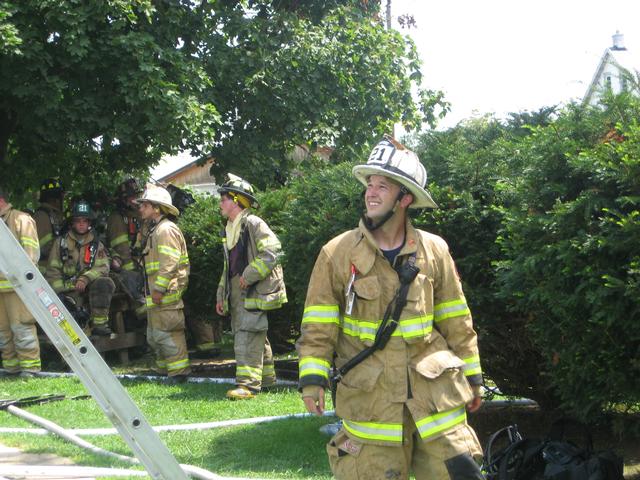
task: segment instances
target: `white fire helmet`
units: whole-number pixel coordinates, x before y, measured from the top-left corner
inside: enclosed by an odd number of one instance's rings
[[[367,186],[368,177],[372,175],[379,175],[391,178],[405,187],[415,197],[409,208],[437,208],[437,205],[425,189],[427,178],[426,170],[415,153],[389,136],[385,135],[384,139],[378,143],[371,153],[366,164],[353,166],[352,173],[363,185]]]

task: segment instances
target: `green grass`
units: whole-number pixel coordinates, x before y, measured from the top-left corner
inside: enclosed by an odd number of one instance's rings
[[[328,439],[317,428],[333,420],[328,418],[304,418],[282,420],[262,424],[228,427],[199,431],[161,432],[160,436],[179,462],[198,466],[221,475],[253,478],[284,479],[331,479],[324,446]],[[225,399],[225,391],[231,386],[205,383],[171,386],[145,381],[124,381],[122,383],[151,425],[165,425],[210,422],[232,419],[302,413],[304,408],[297,392],[292,388],[282,388],[261,394],[249,401],[230,401]],[[13,434],[0,433],[0,443],[17,447],[32,453],[52,453],[72,459],[77,464],[97,466],[132,467],[127,464],[89,453],[52,435]],[[93,399],[66,400],[24,407],[28,411],[67,428],[89,428],[112,427]],[[33,378],[35,379],[0,379],[0,398],[19,398],[50,393],[63,394],[69,397],[88,393],[76,378]],[[118,435],[103,436],[84,436],[86,440],[102,448],[122,454],[134,456],[128,446]],[[35,428],[35,426],[4,411],[0,411],[0,426]]]

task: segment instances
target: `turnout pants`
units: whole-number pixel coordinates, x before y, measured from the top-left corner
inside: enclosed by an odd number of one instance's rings
[[[88,302],[90,315],[93,326],[102,325],[108,325],[109,321],[109,311],[111,302],[115,289],[115,285],[112,279],[108,277],[99,277],[89,283],[84,292],[80,293],[74,290],[72,290],[64,293],[75,300],[78,307],[86,307]]]
[[[187,326],[191,334],[194,341],[196,350],[199,351],[205,351],[213,349],[215,345],[213,326],[210,322],[191,316],[191,317],[187,319]]]
[[[244,305],[245,292],[239,285],[239,276],[233,276],[230,283],[231,291],[230,299],[232,332],[234,336],[234,350],[236,362],[236,385],[246,387],[253,392],[259,392],[262,388],[275,383],[276,379],[272,350],[267,336],[268,320],[266,312],[258,310],[245,310]]]
[[[14,292],[0,293],[0,346],[3,368],[12,373],[23,371],[37,372],[41,370],[40,349],[35,320],[18,295]]]
[[[408,410],[405,407],[403,427],[403,444],[398,446],[385,446],[368,444],[349,438],[343,427],[327,444],[327,451],[332,472],[337,480],[407,480],[412,472],[416,480],[484,480],[479,467],[474,458],[481,458],[482,451],[474,431],[466,423],[448,431],[440,436],[425,442],[419,437],[415,424]]]
[[[185,319],[183,309],[165,309],[152,307],[147,310],[147,341],[155,354],[157,371],[170,376],[181,375],[188,375],[191,371],[185,336]]]

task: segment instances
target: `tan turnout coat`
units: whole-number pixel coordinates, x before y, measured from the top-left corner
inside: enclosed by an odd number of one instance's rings
[[[241,275],[249,285],[244,301],[244,308],[248,310],[261,310],[266,311],[280,308],[287,300],[282,268],[278,261],[281,251],[281,245],[276,235],[261,218],[255,215],[249,214],[242,221],[242,230],[248,232],[247,253],[248,264]],[[230,279],[228,278],[229,264],[229,255],[225,239],[222,238],[224,253],[224,265],[217,291],[217,301],[222,303],[225,314],[229,312]]]
[[[182,297],[187,287],[190,268],[189,260],[184,236],[177,225],[163,216],[156,225],[150,227],[148,237],[144,243],[143,254],[147,284],[146,299],[147,308],[167,310],[174,309],[180,309],[184,307]],[[164,293],[161,304],[157,305],[152,302],[151,292],[154,290]]]
[[[336,414],[342,418],[348,435],[365,443],[399,446],[402,442],[403,409],[408,408],[423,440],[428,441],[466,422],[465,404],[474,397],[470,385],[482,383],[477,339],[458,275],[446,243],[441,237],[413,228],[407,221],[405,244],[395,262],[405,261],[411,253],[416,253],[416,265],[421,269],[408,291],[407,304],[401,313],[399,325],[385,348],[377,351],[345,375],[337,389]],[[332,362],[339,367],[372,343],[387,307],[400,285],[397,273],[380,251],[370,233],[360,221],[359,227],[335,238],[323,247],[317,259],[310,281],[301,327],[302,333],[297,345],[300,358],[300,386],[317,385],[327,388]],[[351,315],[345,312],[347,286],[354,267],[356,274],[353,286],[356,296]]]
[[[34,264],[37,264],[40,254],[38,235],[35,222],[31,216],[19,210],[13,209],[10,203],[6,208],[0,212],[0,217],[6,224],[11,232],[18,241]],[[9,281],[0,273],[0,293],[14,291],[13,287]]]

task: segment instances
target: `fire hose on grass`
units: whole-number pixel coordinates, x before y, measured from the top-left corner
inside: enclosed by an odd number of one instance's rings
[[[53,422],[28,412],[16,406],[19,403],[32,404],[52,401],[64,399],[65,395],[46,395],[39,399],[36,397],[30,397],[20,400],[11,401],[7,404],[2,405],[3,409],[18,417],[42,427],[48,431],[55,434],[79,447],[101,456],[105,456],[128,463],[135,464],[140,464],[140,461],[136,458],[123,455],[108,451],[92,444],[86,441]],[[196,466],[181,464],[180,466],[184,472],[194,478],[204,480],[246,480],[239,477],[226,477],[218,475]]]

